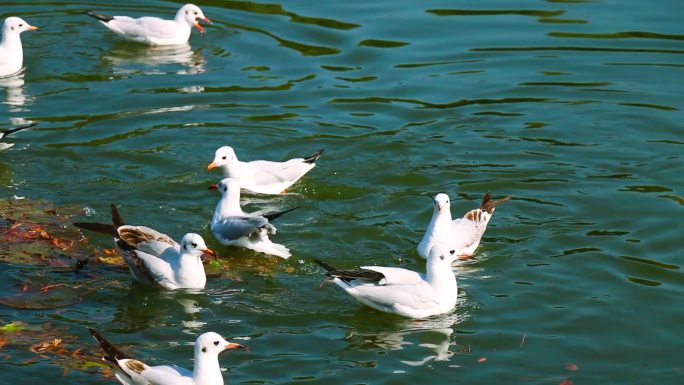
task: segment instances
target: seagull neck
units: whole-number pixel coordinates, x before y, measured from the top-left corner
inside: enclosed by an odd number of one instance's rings
[[[450,293],[455,293],[457,288],[456,278],[451,268],[450,264],[439,263],[438,257],[429,257],[426,266],[427,267],[426,280],[437,292],[447,295]]]
[[[22,48],[22,44],[19,33],[12,33],[5,28],[3,30],[2,39],[0,42],[0,46],[7,48],[14,48],[18,47],[20,49]]]
[[[178,263],[178,267],[176,271],[176,280],[183,288],[196,289],[203,289],[206,283],[206,276],[202,261],[200,256],[190,253],[182,253],[179,258]]]
[[[215,212],[215,216],[224,216],[235,215],[236,211],[238,213],[242,212],[240,205],[240,193],[238,190],[237,192],[227,191],[221,198],[218,204]]]
[[[198,352],[196,347],[194,368],[193,375],[193,379],[196,385],[224,385],[217,354]]]
[[[451,225],[452,219],[451,215],[450,208],[447,207],[440,210],[435,208],[429,227],[430,232],[436,235],[442,231],[449,231]]]
[[[185,11],[182,7],[176,14],[173,21],[179,24],[187,24],[186,20],[185,19]]]

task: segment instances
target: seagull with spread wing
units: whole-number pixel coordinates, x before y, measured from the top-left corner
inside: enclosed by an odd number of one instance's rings
[[[159,287],[167,289],[204,289],[206,282],[206,276],[201,257],[204,253],[215,256],[214,252],[206,246],[205,242],[199,234],[189,233],[184,236],[179,244],[168,236],[148,227],[126,225],[115,205],[111,204],[112,224],[105,224],[85,222],[75,222],[75,226],[114,237],[116,245],[134,277],[139,281],[149,286]]]

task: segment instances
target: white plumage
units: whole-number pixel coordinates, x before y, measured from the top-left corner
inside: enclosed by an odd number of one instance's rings
[[[120,36],[128,40],[151,45],[175,45],[187,43],[190,37],[192,26],[196,27],[201,33],[205,32],[204,28],[199,24],[199,20],[210,22],[204,15],[201,9],[193,4],[186,4],[179,9],[173,20],[167,20],[155,17],[147,16],[139,18],[134,18],[126,16],[107,16],[87,10],[86,14],[98,20],[110,30]]]
[[[288,258],[292,255],[287,247],[273,242],[269,239],[269,234],[276,234],[276,229],[269,221],[291,210],[265,215],[252,214],[243,212],[240,205],[240,185],[238,181],[232,178],[223,178],[216,186],[222,195],[215,209],[211,224],[211,230],[217,240],[223,244],[248,248],[259,252],[284,258]]]
[[[242,188],[258,193],[267,194],[277,194],[281,193],[297,181],[308,172],[315,167],[315,162],[323,153],[322,149],[305,158],[296,158],[281,162],[259,160],[244,162],[238,160],[234,150],[229,146],[224,146],[216,150],[214,161],[207,166],[207,171],[220,166],[225,176],[237,180]]]
[[[27,31],[38,30],[38,28],[31,25],[19,17],[10,17],[4,20],[2,31],[2,39],[0,42],[0,77],[11,75],[20,71],[23,65],[23,48],[20,36],[22,32]]]
[[[100,345],[105,353],[103,360],[108,362],[112,367],[116,377],[123,385],[223,385],[224,383],[218,359],[218,354],[227,349],[245,348],[241,345],[227,341],[217,333],[211,332],[204,333],[197,338],[194,345],[194,371],[190,371],[184,368],[174,365],[151,366],[129,356],[107,340],[97,331],[93,329],[88,329]]]
[[[442,243],[455,250],[457,256],[472,256],[478,246],[497,205],[509,200],[510,196],[496,201],[491,200],[491,194],[486,194],[479,208],[468,212],[462,217],[452,221],[449,196],[441,192],[434,197],[434,209],[432,218],[424,236],[418,246],[417,251],[422,258],[426,258],[433,245],[437,243]]]
[[[411,318],[424,318],[449,312],[455,307],[457,299],[457,282],[450,266],[456,256],[455,251],[449,249],[443,245],[435,245],[430,252],[426,265],[426,274],[422,275],[416,272],[401,268],[391,267],[364,266],[358,269],[346,270],[337,269],[323,262],[314,260],[327,271],[326,276],[360,302],[377,310]]]
[[[167,289],[204,289],[206,282],[206,276],[201,258],[203,254],[216,255],[213,251],[208,249],[202,237],[194,233],[189,233],[184,236],[179,244],[165,234],[144,226],[133,226],[125,225],[115,205],[111,205],[113,225],[84,222],[73,223],[78,227],[113,236],[117,247],[134,277],[139,281],[147,285],[161,287]]]

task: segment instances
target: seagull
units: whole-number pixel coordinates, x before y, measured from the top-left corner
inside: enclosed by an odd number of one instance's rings
[[[451,264],[457,256],[454,250],[449,250],[445,245],[437,244],[431,250],[426,263],[426,276],[404,268],[390,267],[366,266],[350,270],[342,270],[316,259],[313,261],[326,270],[326,280],[334,282],[361,303],[380,311],[411,318],[424,318],[449,312],[455,307],[457,299],[457,284],[456,279],[451,268]]]
[[[180,245],[168,236],[148,227],[126,225],[114,204],[111,204],[112,225],[86,222],[75,222],[75,226],[114,237],[116,245],[134,277],[139,281],[149,286],[171,289],[204,289],[206,282],[206,277],[201,258],[203,254],[215,255],[214,251],[206,247],[205,241],[200,235],[193,233],[185,234],[182,239]]]
[[[259,252],[288,259],[291,255],[290,250],[285,246],[274,243],[269,239],[268,234],[276,234],[276,228],[269,222],[284,214],[296,209],[297,207],[274,213],[261,215],[243,212],[240,205],[240,184],[235,178],[224,178],[216,185],[212,185],[211,188],[219,190],[222,196],[215,209],[211,224],[211,230],[217,240],[223,244],[245,247]]]
[[[186,4],[180,8],[173,20],[167,20],[155,17],[148,16],[139,18],[133,18],[126,16],[110,16],[104,15],[91,11],[86,11],[85,14],[98,20],[110,30],[128,40],[151,45],[177,45],[187,43],[191,34],[191,27],[195,26],[200,33],[205,33],[205,29],[199,24],[199,19],[211,24],[211,21],[205,16],[200,8],[193,4]]]
[[[7,76],[20,71],[23,65],[23,51],[20,34],[25,31],[32,31],[40,29],[32,26],[21,18],[17,17],[9,17],[4,20],[2,31],[2,39],[0,42],[0,77]]]
[[[240,344],[227,341],[216,332],[208,332],[199,336],[194,343],[194,371],[190,371],[184,368],[174,365],[149,366],[143,362],[131,357],[103,337],[96,329],[88,328],[89,331],[99,344],[104,352],[103,360],[111,366],[117,379],[121,383],[125,385],[223,385],[224,383],[217,356],[223,351],[228,349],[245,348]]]
[[[9,135],[22,130],[30,128],[38,124],[38,121],[33,123],[14,128],[3,131],[0,131],[0,151],[3,151],[7,149],[15,145],[11,143],[2,142],[2,139]]]
[[[432,218],[424,236],[417,248],[419,255],[423,258],[427,258],[429,251],[436,242],[444,243],[456,250],[457,256],[471,257],[478,246],[497,205],[508,201],[511,197],[507,197],[493,201],[489,192],[484,197],[479,208],[468,212],[462,217],[452,221],[449,195],[441,193],[434,196],[434,209]]]
[[[230,177],[236,179],[244,189],[263,194],[280,194],[297,181],[314,167],[317,160],[323,153],[323,148],[304,158],[295,158],[282,162],[259,160],[244,162],[238,160],[232,147],[224,146],[216,150],[214,160],[207,167],[207,171],[220,167],[226,177]]]

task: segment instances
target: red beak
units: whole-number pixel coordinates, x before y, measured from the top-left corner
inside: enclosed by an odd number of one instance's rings
[[[217,184],[213,184],[209,186],[208,189],[213,190],[218,190],[218,186]]]

